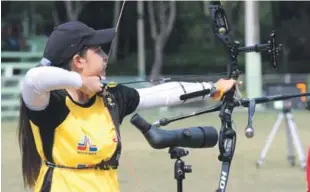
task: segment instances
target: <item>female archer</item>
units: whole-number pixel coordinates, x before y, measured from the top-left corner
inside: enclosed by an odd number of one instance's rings
[[[19,139],[22,156],[22,168],[24,184],[34,191],[46,192],[53,191],[59,192],[72,191],[76,192],[90,191],[119,192],[119,185],[117,175],[118,162],[121,150],[119,127],[124,117],[132,113],[136,110],[181,104],[184,102],[179,99],[180,95],[205,89],[210,89],[209,98],[218,99],[235,85],[235,81],[219,79],[216,83],[206,82],[197,83],[177,82],[170,82],[148,88],[138,89],[130,88],[123,85],[108,86],[100,80],[106,76],[107,56],[99,46],[111,42],[114,36],[114,29],[95,30],[80,22],[74,21],[57,26],[51,34],[46,44],[43,57],[38,67],[33,68],[28,71],[23,81],[21,105],[19,124]],[[204,99],[200,97],[186,101],[185,103]]]

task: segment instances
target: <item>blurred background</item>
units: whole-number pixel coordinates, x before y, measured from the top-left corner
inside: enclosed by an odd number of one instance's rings
[[[183,81],[215,81],[226,74],[220,74],[226,72],[227,54],[223,46],[213,34],[209,9],[210,1],[126,1],[112,49],[108,67],[108,80],[123,82],[148,79],[157,79],[161,77],[177,77]],[[54,27],[69,20],[79,20],[96,29],[116,27],[123,1],[1,1],[1,115],[2,149],[11,148],[2,152],[2,188],[12,191],[23,191],[20,170],[20,158],[17,143],[16,128],[19,106],[20,86],[26,71],[37,65],[42,56],[45,44]],[[277,94],[306,92],[310,90],[310,27],[309,23],[310,13],[310,2],[270,1],[222,1],[229,21],[233,38],[239,41],[242,46],[268,42],[271,31],[275,29],[277,42],[283,44],[283,53],[279,56],[278,71],[274,70],[270,64],[267,53],[240,53],[238,66],[245,73],[239,79],[244,82],[240,88],[244,97],[253,97]],[[305,171],[292,169],[287,161],[287,151],[285,131],[278,136],[270,149],[279,152],[270,154],[271,159],[265,169],[257,171],[255,163],[274,124],[283,106],[282,101],[259,106],[254,120],[255,126],[261,128],[251,141],[240,139],[236,151],[237,155],[230,178],[228,191],[297,191],[305,191]],[[125,163],[130,158],[137,175],[149,173],[154,176],[140,176],[140,189],[132,180],[128,170],[121,171],[121,185],[125,191],[159,191],[148,181],[158,177],[158,184],[165,187],[160,191],[174,191],[173,167],[166,153],[155,151],[149,147],[142,136],[126,120],[123,131],[126,145],[123,157]],[[207,151],[199,150],[188,158],[196,168],[185,185],[192,186],[194,191],[214,191],[219,178],[220,164],[217,160],[218,148]],[[309,97],[291,99],[293,112],[299,132],[302,151],[306,154],[310,136],[307,116],[309,119]],[[149,110],[143,113],[150,121],[164,117],[193,111],[212,105],[211,100],[182,106]],[[217,113],[186,120],[172,126],[190,126],[194,123],[206,124],[206,117],[209,124],[220,127]],[[241,138],[245,138],[243,131],[247,123],[247,111],[237,109],[236,116]],[[152,85],[147,83],[128,85],[138,88]],[[108,53],[111,45],[107,44],[103,48]],[[209,161],[208,166],[200,160],[203,158]],[[148,161],[141,167],[140,160]],[[162,169],[153,169],[161,163]],[[206,190],[206,182],[212,188]],[[155,162],[151,157],[158,158]],[[284,123],[280,127],[286,128]]]

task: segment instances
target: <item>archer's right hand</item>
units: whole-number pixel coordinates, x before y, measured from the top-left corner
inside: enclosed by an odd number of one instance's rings
[[[101,82],[99,77],[97,76],[92,76],[88,77],[82,76],[82,87],[78,90],[85,94],[89,96],[87,97],[91,97],[97,93],[102,91],[103,87],[103,84]]]

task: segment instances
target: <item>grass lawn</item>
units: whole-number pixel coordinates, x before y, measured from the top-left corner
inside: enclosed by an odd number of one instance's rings
[[[237,127],[238,136],[235,154],[231,168],[227,190],[229,192],[306,192],[305,171],[299,167],[298,155],[297,157],[297,167],[291,167],[287,160],[287,149],[284,122],[284,120],[270,148],[263,166],[258,170],[255,165],[256,161],[259,157],[268,135],[275,121],[278,113],[269,111],[267,112],[257,112],[254,117],[255,136],[251,139],[247,139],[244,135],[244,130],[247,124],[247,112],[238,112],[234,113],[234,117]],[[169,192],[176,191],[176,181],[173,174],[174,160],[171,160],[167,149],[159,150],[152,149],[138,130],[129,123],[129,116],[122,126],[123,149],[119,174],[119,178],[122,191],[127,192]],[[185,192],[201,191],[212,192],[216,190],[219,180],[221,164],[217,159],[219,152],[217,147],[206,149],[189,149],[190,154],[182,159],[188,164],[192,165],[193,173],[186,173],[186,178],[183,183]],[[17,141],[16,122],[6,123],[1,124],[2,138],[2,183],[1,187],[2,191],[19,192],[24,191],[22,182],[19,150]],[[212,125],[219,129],[220,123],[217,112],[213,114],[203,115],[174,123],[166,127],[168,129],[204,125]],[[307,150],[310,143],[310,113],[305,111],[299,111],[294,113],[299,135],[306,155]],[[159,117],[163,117],[160,112],[148,111],[141,113],[148,121],[153,122]],[[176,112],[171,112],[169,116],[171,116]]]

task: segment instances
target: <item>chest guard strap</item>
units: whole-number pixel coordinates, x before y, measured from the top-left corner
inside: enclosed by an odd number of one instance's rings
[[[103,100],[105,105],[108,109],[110,113],[112,119],[115,126],[117,139],[117,146],[115,151],[110,160],[103,162],[105,161],[103,161],[97,165],[100,166],[100,164],[110,164],[112,168],[113,167],[117,168],[119,164],[119,159],[121,155],[121,143],[120,128],[120,124],[118,107],[115,101],[114,97],[110,92],[106,91],[103,94]]]

